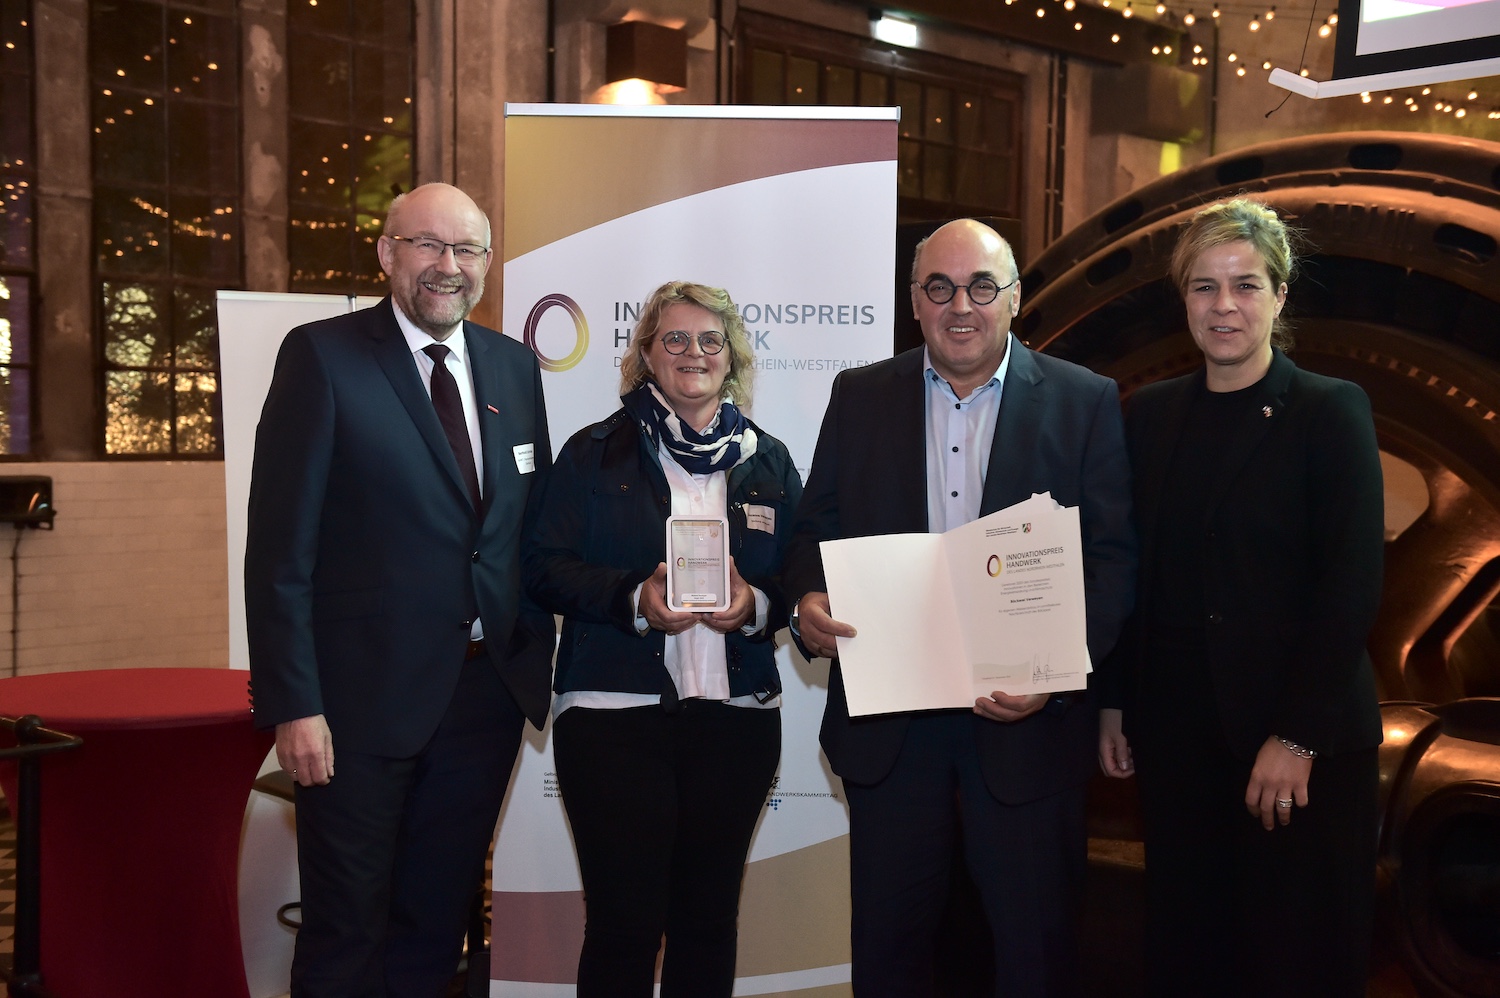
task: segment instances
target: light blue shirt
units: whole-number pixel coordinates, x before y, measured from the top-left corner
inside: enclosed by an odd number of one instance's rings
[[[1002,397],[1004,381],[1015,342],[1008,332],[1005,354],[992,377],[963,399],[959,399],[950,383],[933,369],[929,352],[924,349],[924,381],[926,396],[926,453],[928,532],[943,532],[979,518],[982,496]]]

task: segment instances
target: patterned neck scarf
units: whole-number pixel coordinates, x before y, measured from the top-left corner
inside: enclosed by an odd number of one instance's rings
[[[691,474],[706,474],[728,470],[750,458],[756,452],[757,434],[740,410],[728,398],[723,402],[713,422],[701,433],[683,423],[669,405],[654,381],[648,380],[620,399],[626,410],[657,447],[665,446],[675,461]]]

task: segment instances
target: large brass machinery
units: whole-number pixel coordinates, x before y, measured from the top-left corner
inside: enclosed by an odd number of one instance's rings
[[[1201,362],[1186,329],[1181,299],[1165,275],[1178,230],[1196,209],[1218,197],[1249,193],[1279,208],[1305,233],[1307,260],[1288,300],[1299,366],[1360,383],[1372,399],[1387,480],[1387,547],[1383,603],[1370,645],[1384,707],[1386,741],[1382,751],[1382,932],[1376,946],[1395,953],[1412,987],[1423,996],[1500,996],[1500,143],[1410,133],[1340,133],[1270,143],[1219,156],[1140,189],[1093,216],[1043,253],[1023,275],[1022,337],[1032,346],[1116,377],[1126,401],[1140,385],[1186,372]]]

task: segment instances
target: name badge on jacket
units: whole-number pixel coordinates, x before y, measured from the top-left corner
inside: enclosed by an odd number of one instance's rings
[[[518,473],[527,475],[535,470],[534,443],[514,445],[513,451]]]
[[[744,507],[747,528],[775,534],[775,508],[770,506],[746,503]]]

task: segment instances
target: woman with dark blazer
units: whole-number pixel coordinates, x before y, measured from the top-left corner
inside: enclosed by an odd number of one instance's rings
[[[1138,775],[1146,841],[1148,978],[1152,995],[1363,996],[1374,901],[1380,716],[1365,642],[1380,600],[1383,551],[1383,487],[1370,405],[1360,387],[1298,369],[1277,346],[1284,336],[1279,319],[1295,264],[1287,229],[1273,210],[1252,200],[1238,199],[1205,207],[1181,233],[1171,273],[1185,299],[1189,330],[1205,358],[1203,369],[1136,391],[1126,415],[1142,558],[1136,613],[1104,676],[1099,757],[1109,776]]]
[[[665,935],[661,996],[729,996],[734,983],[739,889],[750,841],[780,759],[780,686],[771,636],[787,622],[778,576],[802,482],[784,446],[747,419],[753,369],[747,333],[734,303],[723,290],[676,281],[660,287],[646,302],[622,366],[622,410],[572,436],[558,457],[543,494],[539,522],[523,563],[528,590],[537,603],[565,617],[554,680],[553,747],[559,785],[575,841],[585,893],[586,927],[578,979],[579,998],[651,996],[657,952]],[[666,601],[665,531],[668,514],[728,518],[731,562],[730,607],[715,613],[673,611]]]

